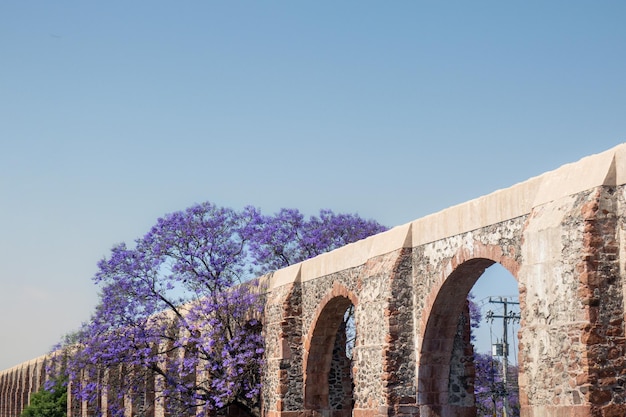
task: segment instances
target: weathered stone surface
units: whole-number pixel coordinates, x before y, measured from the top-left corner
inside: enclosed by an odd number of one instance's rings
[[[469,343],[465,297],[485,269],[498,261],[516,278],[520,289],[519,380],[522,417],[613,417],[626,415],[626,335],[624,331],[626,278],[626,144],[518,184],[418,220],[267,276],[268,291],[264,317],[264,330],[267,343],[263,390],[263,415],[270,417],[474,416],[472,349]],[[0,372],[0,417],[16,417],[45,378],[41,359]],[[352,362],[347,359],[342,322],[347,307],[354,306],[356,337]],[[149,396],[149,383],[143,400],[129,400],[128,414],[139,413],[153,402],[153,416],[163,416],[163,401]],[[70,399],[70,416],[87,416],[92,406]],[[113,397],[99,399],[105,403]]]

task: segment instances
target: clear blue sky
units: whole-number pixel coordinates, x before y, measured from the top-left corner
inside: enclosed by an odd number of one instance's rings
[[[0,3],[0,224],[0,370],[45,353],[58,339],[88,318],[98,295],[91,281],[97,263],[115,243],[141,237],[160,215],[206,200],[238,209],[251,203],[269,212],[292,206],[311,214],[322,208],[358,213],[393,227],[507,186],[626,141],[626,1],[584,1],[470,2],[398,1],[232,2],[210,1],[55,2],[6,0]]]

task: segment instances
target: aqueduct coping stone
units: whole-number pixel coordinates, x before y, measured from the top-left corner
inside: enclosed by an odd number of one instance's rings
[[[403,248],[410,248],[528,214],[536,207],[554,200],[599,186],[614,186],[626,184],[626,144],[621,144],[611,149],[579,160],[512,186],[440,211],[332,251],[275,272],[270,280],[269,289],[295,282],[302,282],[362,265],[369,259]]]

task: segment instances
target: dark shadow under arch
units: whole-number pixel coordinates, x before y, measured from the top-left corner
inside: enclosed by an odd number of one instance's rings
[[[495,263],[492,259],[476,258],[465,261],[459,265],[446,279],[437,293],[429,314],[420,349],[418,372],[418,403],[424,414],[429,415],[468,417],[477,415],[475,407],[461,401],[450,400],[456,397],[455,393],[450,392],[450,372],[452,364],[453,350],[460,324],[460,318],[467,307],[465,300],[472,287],[487,268]],[[473,381],[470,388],[473,390]]]
[[[351,415],[353,404],[352,396],[351,363],[345,352],[346,343],[344,321],[344,315],[353,303],[347,296],[335,296],[326,303],[313,324],[313,329],[309,336],[308,353],[306,357],[304,385],[304,401],[306,409],[320,412],[324,415],[339,417],[347,417]]]

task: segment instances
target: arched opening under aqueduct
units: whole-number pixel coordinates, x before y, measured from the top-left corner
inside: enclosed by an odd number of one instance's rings
[[[345,296],[335,296],[324,305],[313,324],[305,348],[304,401],[306,409],[331,417],[351,417],[353,406],[353,387],[352,362],[348,352],[349,344],[348,338],[354,337],[350,333],[354,331],[353,325],[349,319],[354,309],[354,305],[351,299]]]
[[[484,409],[480,413],[475,393],[476,371],[474,341],[470,340],[471,328],[468,295],[486,269],[494,265],[510,276],[505,278],[515,278],[505,268],[490,259],[484,258],[474,258],[461,263],[447,276],[437,292],[428,314],[419,355],[417,393],[422,415],[429,416],[472,417],[486,415]],[[496,408],[489,409],[489,415],[502,416],[501,399]],[[519,416],[519,409],[509,408],[508,417]]]

